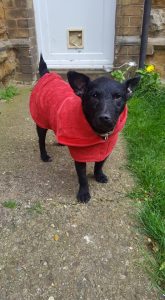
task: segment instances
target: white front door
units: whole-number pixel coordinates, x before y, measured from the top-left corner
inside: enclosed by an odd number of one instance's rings
[[[92,68],[109,69],[113,66],[114,54],[115,21],[116,7],[116,0],[34,0],[36,27],[38,46],[38,50],[43,53],[44,58],[47,63],[49,68]]]

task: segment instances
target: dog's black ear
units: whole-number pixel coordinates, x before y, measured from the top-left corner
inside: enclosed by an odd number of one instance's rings
[[[85,92],[90,81],[90,78],[87,76],[83,74],[73,71],[69,71],[67,74],[68,81],[73,90],[74,90],[75,94],[81,97],[83,96]]]
[[[136,77],[126,80],[124,83],[126,87],[126,99],[129,99],[131,96],[135,87],[136,87],[140,80],[140,76],[136,76]]]

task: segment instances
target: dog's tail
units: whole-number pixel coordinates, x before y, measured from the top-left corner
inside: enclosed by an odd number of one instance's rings
[[[46,63],[43,58],[42,54],[40,54],[39,70],[39,73],[40,77],[41,77],[47,73],[49,73],[49,71],[47,67]]]

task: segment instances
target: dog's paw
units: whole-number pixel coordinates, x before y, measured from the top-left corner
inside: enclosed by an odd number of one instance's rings
[[[97,182],[102,183],[107,183],[108,182],[108,178],[102,171],[101,173],[95,174],[94,175]]]
[[[77,198],[78,202],[82,203],[86,203],[89,202],[90,198],[91,198],[90,194],[88,190],[80,189],[77,195]]]
[[[51,162],[52,160],[52,158],[48,155],[42,155],[41,158],[42,161],[45,162]]]

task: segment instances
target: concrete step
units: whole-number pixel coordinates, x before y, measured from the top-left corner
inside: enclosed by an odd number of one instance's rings
[[[94,80],[95,79],[102,76],[109,76],[110,73],[102,69],[95,69],[97,70],[93,69],[92,70],[88,69],[73,69],[74,71],[82,73],[88,76],[92,79]],[[66,81],[67,78],[67,72],[70,70],[68,69],[51,69],[51,71],[54,71],[61,75]]]

